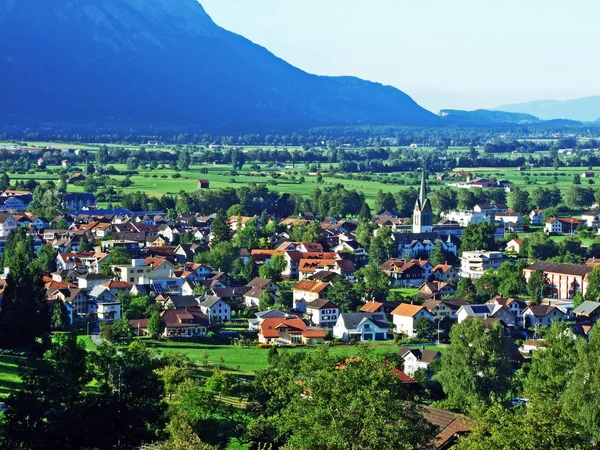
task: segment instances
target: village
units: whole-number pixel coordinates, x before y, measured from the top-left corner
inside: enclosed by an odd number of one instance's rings
[[[233,340],[254,340],[257,345],[312,346],[331,341],[339,343],[395,340],[420,345],[447,342],[451,325],[471,318],[503,325],[512,354],[522,363],[538,348],[540,329],[556,321],[566,321],[574,334],[586,337],[600,314],[600,302],[587,300],[588,278],[600,259],[590,258],[585,265],[525,259],[521,248],[528,235],[521,234],[528,225],[543,226],[546,236],[572,235],[577,229],[599,230],[600,211],[584,212],[580,219],[553,217],[543,221],[543,210],[532,210],[526,219],[503,204],[478,204],[471,210],[445,211],[435,223],[424,174],[412,218],[401,218],[393,211],[380,211],[368,220],[371,256],[356,234],[364,219],[324,218],[319,221],[309,212],[297,217],[199,215],[193,213],[168,219],[163,211],[99,210],[92,194],[65,194],[64,207],[70,213],[52,218],[35,217],[26,211],[32,197],[31,192],[6,190],[0,196],[4,213],[0,214],[0,250],[5,248],[12,231],[25,228],[37,252],[45,246],[56,252],[55,270],[44,274],[43,280],[49,305],[59,301],[66,307],[71,325],[86,323],[85,332],[99,338],[100,325],[126,319],[137,336],[150,335],[148,314],[131,312],[128,306],[140,296],[157,305],[162,322],[160,334],[165,339],[190,340],[216,333]],[[465,295],[466,279],[474,289],[477,281],[518,260],[522,290],[508,296],[485,285],[479,296]],[[506,236],[504,250],[467,250],[460,246],[466,229],[486,225],[497,241]],[[218,239],[241,243],[234,258],[211,265],[202,258],[214,252]],[[442,355],[436,351],[428,356],[415,352],[418,363],[405,361],[403,369],[408,376]],[[530,279],[537,273],[543,274],[542,295],[532,296]],[[296,241],[291,238],[299,228],[314,231],[311,241]],[[241,235],[256,236],[262,230],[263,239],[242,239]],[[382,253],[374,247],[375,242],[387,249]],[[242,246],[247,240],[258,247]],[[224,236],[216,236],[217,225]]]

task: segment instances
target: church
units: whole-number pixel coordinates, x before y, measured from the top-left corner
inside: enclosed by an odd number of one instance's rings
[[[462,232],[463,228],[453,225],[434,225],[434,215],[430,201],[427,197],[426,172],[424,167],[422,173],[420,191],[414,207],[412,222],[412,232],[403,232],[393,233],[393,238],[398,246],[398,250],[400,258],[417,258],[421,257],[428,258],[431,251],[434,248],[436,240],[441,240],[445,252],[457,256],[460,241],[458,237],[462,236]]]

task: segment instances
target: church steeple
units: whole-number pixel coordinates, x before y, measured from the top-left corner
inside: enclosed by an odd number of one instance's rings
[[[413,233],[420,233],[431,232],[433,228],[433,214],[431,204],[427,196],[426,176],[425,165],[423,165],[422,172],[421,185],[419,195],[416,201],[413,217]]]
[[[419,199],[422,206],[427,198],[426,178],[425,175],[425,165],[423,165],[422,172],[421,185],[419,195]]]

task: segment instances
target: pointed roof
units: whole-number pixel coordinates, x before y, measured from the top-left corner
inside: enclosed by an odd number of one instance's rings
[[[419,199],[422,206],[427,198],[426,178],[425,177],[425,166],[424,164],[422,170],[421,185],[419,195]]]

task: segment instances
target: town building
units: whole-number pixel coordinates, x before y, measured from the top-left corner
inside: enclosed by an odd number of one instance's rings
[[[469,278],[474,279],[481,278],[487,269],[497,270],[506,260],[502,252],[494,251],[464,251],[460,258],[461,266],[460,276],[464,278]]]

